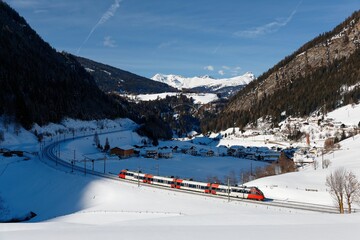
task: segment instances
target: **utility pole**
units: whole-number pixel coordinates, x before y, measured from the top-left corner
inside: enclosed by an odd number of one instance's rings
[[[228,176],[228,202],[230,202],[230,179]]]
[[[106,152],[104,155],[104,175],[106,171]]]
[[[140,187],[140,181],[139,176],[140,168],[138,166],[138,178],[137,176],[138,182],[138,187]]]
[[[84,174],[86,177],[86,158],[84,158]]]

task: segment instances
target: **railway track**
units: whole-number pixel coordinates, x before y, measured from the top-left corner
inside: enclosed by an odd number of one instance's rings
[[[67,172],[75,172],[92,175],[113,180],[118,181],[155,188],[168,190],[169,191],[179,192],[196,195],[209,197],[227,200],[234,201],[242,202],[250,204],[256,204],[264,206],[273,207],[283,208],[283,209],[307,211],[325,213],[339,213],[338,209],[335,207],[324,205],[306,203],[302,202],[288,201],[273,199],[265,199],[265,201],[257,201],[239,198],[207,194],[187,190],[183,190],[170,188],[163,186],[153,185],[125,179],[121,179],[114,173],[103,173],[86,169],[70,163],[59,158],[55,155],[54,150],[58,144],[62,142],[68,141],[71,139],[67,139],[52,143],[43,148],[41,152],[39,157],[41,161],[50,166]],[[358,209],[354,209],[354,211],[359,211]]]

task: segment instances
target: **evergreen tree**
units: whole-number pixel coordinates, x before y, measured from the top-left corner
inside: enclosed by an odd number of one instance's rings
[[[104,147],[104,151],[108,151],[110,148],[110,146],[108,138],[107,137],[105,143]]]

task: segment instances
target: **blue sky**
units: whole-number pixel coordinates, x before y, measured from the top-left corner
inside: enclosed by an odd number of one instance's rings
[[[59,51],[65,51],[126,70],[149,78],[157,73],[182,75],[188,77],[204,75],[210,75],[217,78],[241,75],[249,71],[258,76],[305,43],[320,34],[330,30],[360,8],[360,0],[244,0],[77,0],[4,0],[20,13],[42,38]]]

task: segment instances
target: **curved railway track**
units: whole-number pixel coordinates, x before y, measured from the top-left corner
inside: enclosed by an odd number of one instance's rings
[[[273,199],[265,199],[265,201],[257,201],[231,197],[215,195],[208,194],[184,190],[179,189],[175,189],[162,186],[148,184],[125,179],[121,179],[114,173],[103,173],[86,169],[70,163],[66,161],[61,159],[55,155],[54,150],[59,143],[71,140],[72,139],[66,139],[58,142],[52,143],[43,148],[41,152],[39,157],[41,161],[48,165],[57,169],[62,170],[66,172],[75,172],[92,175],[113,180],[125,182],[133,184],[140,184],[143,186],[161,189],[165,189],[169,191],[181,192],[184,193],[216,198],[229,200],[243,202],[251,204],[256,204],[264,206],[281,208],[288,209],[325,213],[339,213],[338,209],[335,207],[324,205],[306,203],[302,202],[288,201]],[[77,137],[79,138],[88,137],[88,136]],[[354,211],[358,211],[358,209],[354,209]]]

